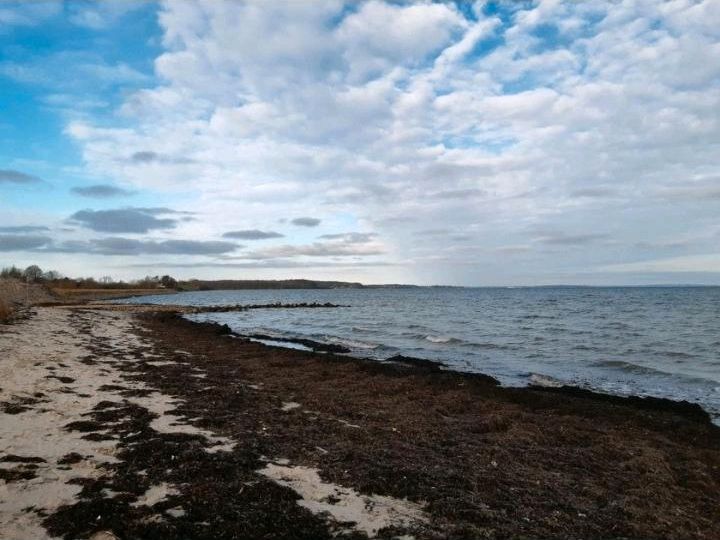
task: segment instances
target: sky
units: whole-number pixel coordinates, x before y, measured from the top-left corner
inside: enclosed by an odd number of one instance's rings
[[[716,0],[402,2],[172,0],[168,1],[0,1],[0,266],[37,264],[70,276],[106,276],[127,280],[166,272],[179,278],[310,278],[366,282],[487,286],[567,284],[602,285],[676,283],[720,284],[720,3]]]

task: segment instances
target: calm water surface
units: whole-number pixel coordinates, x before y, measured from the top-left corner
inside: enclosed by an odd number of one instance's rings
[[[279,337],[301,337],[348,346],[353,355],[383,359],[398,353],[439,360],[456,369],[492,374],[505,384],[520,385],[547,379],[620,394],[650,395],[698,402],[720,419],[720,287],[580,288],[463,288],[208,291],[135,298],[123,302],[152,302],[160,304],[204,305],[327,302],[351,306],[332,309],[264,309],[232,313],[193,314],[194,319],[226,323],[238,333],[261,333]]]

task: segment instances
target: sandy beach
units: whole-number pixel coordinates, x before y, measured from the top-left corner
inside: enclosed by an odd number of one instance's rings
[[[720,431],[699,407],[666,401],[615,398],[572,389],[500,388],[491,377],[448,372],[430,364],[376,362],[271,347],[237,338],[218,325],[192,323],[169,311],[67,307],[38,307],[30,318],[0,328],[0,538],[11,540],[54,538],[314,538],[716,538],[720,527]]]

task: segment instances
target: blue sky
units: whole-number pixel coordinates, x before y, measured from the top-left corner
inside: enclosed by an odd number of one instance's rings
[[[720,6],[713,1],[561,2],[243,2],[202,1],[0,2],[0,264],[36,264],[72,275],[111,275],[124,280],[165,271],[181,277],[309,278],[393,282],[499,285],[566,283],[611,284],[720,283],[720,117]]]
[[[33,207],[45,211],[80,203],[70,192],[71,188],[96,181],[105,182],[112,179],[87,175],[82,170],[82,149],[64,133],[68,121],[77,118],[90,117],[99,124],[118,125],[118,119],[113,111],[120,106],[126,94],[154,81],[153,59],[160,51],[161,31],[157,24],[157,6],[149,3],[142,4],[115,19],[108,16],[104,25],[99,18],[95,25],[76,19],[83,9],[92,11],[94,2],[49,3],[0,2],[0,9],[8,13],[0,31],[0,48],[3,68],[0,100],[3,104],[0,145],[0,159],[9,165],[18,164],[22,171],[46,180],[47,184],[31,191],[31,197],[26,190],[3,191],[3,200],[19,206],[32,201]],[[9,24],[9,13],[15,12],[17,24]]]

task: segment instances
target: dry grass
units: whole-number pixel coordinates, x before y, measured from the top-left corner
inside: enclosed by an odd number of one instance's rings
[[[78,302],[106,300],[136,296],[140,296],[172,293],[177,291],[166,289],[119,288],[117,289],[111,288],[76,288],[72,289],[58,288],[53,288],[52,291],[56,298],[62,301],[71,302]]]
[[[61,288],[52,288],[53,292],[60,295],[65,295],[69,296],[74,295],[78,295],[91,293],[104,294],[118,294],[122,293],[135,294],[161,294],[168,291],[165,289],[136,289],[128,288],[124,289],[118,288],[77,288],[73,289]]]
[[[4,323],[9,321],[13,313],[13,310],[8,303],[1,299],[0,300],[0,323]]]

